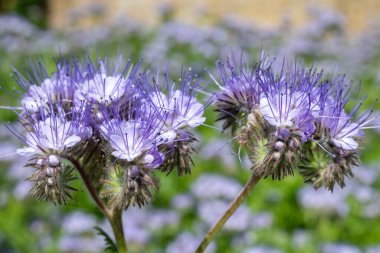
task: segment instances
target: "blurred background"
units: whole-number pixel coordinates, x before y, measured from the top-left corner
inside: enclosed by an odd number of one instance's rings
[[[362,83],[363,94],[368,93],[364,108],[368,107],[380,95],[380,0],[324,0],[314,1],[292,0],[243,0],[231,1],[209,0],[180,1],[128,0],[0,0],[0,106],[19,105],[19,100],[8,93],[16,84],[12,78],[12,68],[21,69],[30,61],[36,59],[45,62],[49,71],[54,71],[54,59],[59,55],[71,55],[90,50],[102,56],[115,57],[120,52],[126,57],[143,58],[144,67],[160,71],[164,65],[170,67],[173,78],[178,77],[181,69],[190,67],[206,80],[210,79],[205,69],[217,76],[215,62],[234,53],[239,55],[243,50],[253,58],[257,58],[262,50],[273,56],[299,59],[326,71],[346,74],[349,78]],[[362,154],[363,166],[354,169],[355,176],[343,190],[338,188],[332,194],[322,189],[317,191],[303,183],[299,174],[278,183],[267,179],[260,182],[249,199],[237,212],[207,252],[278,253],[293,252],[318,253],[380,253],[380,131],[369,130]],[[130,208],[124,215],[126,236],[131,252],[155,252],[182,253],[193,252],[200,239],[240,190],[249,177],[249,165],[244,156],[241,163],[237,158],[237,151],[230,147],[230,140],[212,128],[198,127],[199,150],[192,175],[178,179],[175,175],[161,177],[161,188],[151,205],[142,209]],[[35,200],[28,194],[31,184],[23,180],[32,173],[31,169],[23,167],[26,161],[12,154],[22,145],[2,123],[0,132],[0,253],[66,252],[101,252],[105,242],[94,231],[93,226],[111,229],[88,197],[86,190],[78,183],[78,191],[71,203],[61,207]],[[15,124],[16,116],[11,110],[0,109],[0,122]],[[207,112],[208,124],[214,125],[215,115],[210,107]],[[379,102],[375,107],[376,125],[380,125]]]

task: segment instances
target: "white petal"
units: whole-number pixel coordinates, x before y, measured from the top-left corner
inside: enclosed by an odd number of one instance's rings
[[[127,151],[124,149],[126,149],[124,140],[121,136],[117,135],[112,135],[110,136],[110,140],[111,146],[115,149],[125,151]]]
[[[342,129],[338,135],[339,136],[349,137],[353,137],[357,135],[358,134],[360,129],[358,125],[359,124],[354,123],[350,123]]]
[[[74,135],[69,137],[64,141],[63,145],[67,147],[71,147],[77,144],[77,143],[81,141],[81,138],[78,136]]]
[[[166,95],[161,92],[154,92],[154,93],[150,95],[151,102],[156,106],[164,109],[168,108],[168,100],[166,96]]]
[[[28,134],[27,132],[26,139],[26,143],[30,146],[32,146],[37,147],[38,143],[37,142],[37,136],[33,133],[29,132]]]
[[[187,123],[185,118],[181,115],[176,115],[176,116],[173,120],[173,122],[172,127],[176,129],[180,128],[185,127]]]
[[[266,97],[264,97],[260,99],[260,110],[265,119],[267,120],[269,124],[276,126],[279,126],[280,124],[281,123],[276,119],[274,114],[277,111],[272,111],[272,109],[274,110],[273,105],[271,105]]]
[[[45,138],[40,137],[39,140],[39,146],[45,149],[56,149],[54,150],[60,149],[65,147],[61,147],[61,144],[57,145],[56,144],[53,140],[49,140]]]
[[[39,102],[34,98],[28,96],[22,99],[21,103],[26,109],[27,110],[31,112],[38,112],[39,108],[41,107],[41,103],[37,103]]]
[[[129,158],[131,157],[125,155],[118,151],[113,151],[111,154],[116,157],[120,159],[131,161]]]
[[[158,144],[166,143],[170,143],[176,138],[177,134],[175,131],[169,130],[158,136]]]
[[[356,149],[358,148],[358,144],[354,139],[349,137],[345,137],[345,138],[338,139],[334,139],[332,140],[334,144],[336,146],[346,150],[351,150]]]
[[[190,107],[189,111],[186,114],[186,119],[187,117],[190,121],[192,119],[190,118],[198,117],[203,115],[204,109],[203,105],[200,103],[194,103],[188,106]]]
[[[28,147],[24,148],[18,149],[17,148],[16,153],[22,156],[29,157],[33,155],[38,153],[38,151],[31,147]]]
[[[145,164],[149,164],[153,162],[154,160],[154,156],[150,154],[147,154],[147,156],[146,154],[142,160],[142,163]]]
[[[191,127],[195,127],[200,125],[207,119],[204,117],[198,117],[196,118],[195,118],[188,122],[188,125]]]

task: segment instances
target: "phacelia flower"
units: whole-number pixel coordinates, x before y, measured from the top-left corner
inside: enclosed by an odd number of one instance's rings
[[[241,119],[249,113],[258,102],[261,94],[261,87],[257,84],[256,73],[261,66],[265,66],[270,63],[269,59],[263,57],[263,60],[250,66],[249,62],[241,60],[239,65],[237,66],[234,58],[228,60],[225,65],[222,61],[218,62],[219,75],[221,80],[221,84],[213,77],[220,91],[215,94],[215,102],[216,110],[218,113],[217,121],[224,121],[223,126],[223,131],[231,127],[232,133],[236,130]]]
[[[160,131],[163,127],[156,111],[143,106],[143,102],[137,100],[133,101],[134,107],[125,106],[117,107],[105,105],[101,108],[104,120],[99,128],[102,138],[108,145],[107,152],[112,156],[111,161],[114,161],[108,167],[102,195],[110,199],[110,203],[115,207],[120,208],[126,208],[131,204],[140,206],[149,202],[151,195],[150,188],[157,189],[159,184],[152,174],[154,170],[160,166],[166,156],[157,149],[160,142]]]
[[[72,192],[76,190],[68,184],[75,178],[72,174],[73,169],[61,162],[63,158],[74,156],[81,148],[81,144],[85,144],[92,134],[92,129],[86,125],[82,118],[82,114],[75,110],[71,114],[67,114],[62,110],[58,110],[58,104],[55,104],[55,110],[50,103],[50,107],[42,106],[38,112],[22,112],[20,121],[24,124],[26,133],[24,138],[22,133],[13,132],[20,137],[19,138],[25,142],[26,147],[17,150],[17,154],[31,158],[28,165],[36,169],[36,170],[27,180],[34,182],[34,186],[31,190],[32,195],[39,199],[53,202],[55,204],[65,204],[72,196]]]
[[[78,119],[73,119],[70,121],[65,118],[55,114],[53,114],[41,120],[30,125],[32,129],[27,131],[25,141],[28,147],[22,148],[17,150],[17,153],[23,156],[30,156],[38,154],[47,154],[51,153],[58,154],[65,154],[67,150],[73,147],[83,140],[85,140],[91,136],[91,128],[82,125]]]
[[[117,159],[124,160],[128,163],[139,164],[143,166],[148,165],[148,166],[154,161],[154,157],[151,153],[157,143],[158,133],[161,126],[157,126],[152,122],[139,121],[139,119],[135,119],[125,120],[126,119],[119,120],[114,118],[108,126],[105,122],[102,127],[103,131],[103,135],[109,142],[113,150],[111,154]],[[118,129],[112,129],[116,125]]]
[[[279,71],[275,71],[272,67],[265,69],[259,71],[258,82],[262,90],[259,105],[260,111],[268,123],[277,129],[282,128],[287,128],[292,132],[296,132],[304,143],[315,130],[314,119],[313,113],[318,109],[318,104],[314,103],[319,91],[319,85],[323,74],[312,68],[306,69],[301,65],[289,66],[284,63]]]
[[[141,84],[143,94],[147,95],[146,106],[157,113],[158,118],[162,123],[162,127],[159,134],[159,142],[158,148],[162,153],[166,154],[166,158],[160,169],[168,174],[176,168],[179,176],[190,173],[193,162],[191,156],[195,151],[191,145],[195,140],[192,133],[192,129],[204,123],[205,122],[204,111],[205,107],[197,100],[198,92],[203,89],[198,78],[190,71],[187,73],[183,72],[179,82],[177,83],[171,81],[167,77],[161,82],[154,79],[151,83],[146,75]]]
[[[10,129],[27,145],[16,152],[31,159],[27,165],[37,170],[27,179],[34,182],[31,193],[39,199],[51,201],[57,204],[65,204],[75,189],[67,184],[76,178],[71,174],[75,169],[83,179],[95,189],[112,208],[125,209],[130,205],[143,205],[148,203],[152,195],[151,190],[158,190],[158,181],[152,174],[156,171],[170,172],[177,166],[179,175],[190,172],[192,164],[191,155],[196,151],[191,145],[195,140],[192,129],[204,123],[204,106],[195,98],[200,87],[199,82],[192,73],[183,74],[178,84],[172,83],[166,75],[165,81],[159,84],[147,82],[148,72],[138,73],[140,62],[136,64],[130,59],[123,65],[120,55],[114,65],[105,59],[92,60],[87,54],[82,58],[62,58],[57,61],[55,74],[49,75],[42,63],[31,67],[31,71],[25,70],[26,76],[15,70],[16,80],[24,92],[21,99],[21,112],[17,113],[25,131],[21,133]]]
[[[33,113],[38,113],[43,108],[47,110],[53,105],[53,106],[57,103],[63,108],[70,110],[74,97],[74,93],[76,89],[76,81],[72,76],[73,70],[67,60],[61,59],[56,64],[57,72],[50,76],[43,64],[31,64],[31,71],[25,70],[27,78],[22,75],[19,71],[15,70],[15,78],[19,85],[25,93],[21,100],[21,105],[26,112]]]
[[[140,63],[135,66],[132,63],[131,58],[121,70],[121,58],[120,55],[116,65],[110,70],[106,60],[100,60],[97,64],[88,59],[82,63],[83,66],[78,65],[82,70],[81,80],[78,83],[78,88],[75,93],[75,97],[76,101],[86,101],[90,103],[108,103],[118,101],[125,102],[133,95],[135,86],[134,81],[135,75],[139,68]]]
[[[313,183],[314,187],[324,186],[332,191],[336,182],[342,187],[345,187],[344,176],[352,177],[353,174],[351,170],[352,166],[359,165],[359,157],[360,141],[364,136],[362,129],[366,127],[373,119],[371,119],[372,109],[362,113],[355,121],[354,116],[359,109],[365,98],[349,113],[345,112],[345,107],[348,101],[353,98],[355,92],[359,91],[359,86],[347,81],[343,76],[336,79],[326,95],[324,91],[320,93],[319,103],[321,109],[316,117],[316,130],[313,137],[317,145],[313,144],[312,151],[308,151],[301,161],[300,167],[300,171],[304,176],[306,182]]]
[[[253,77],[243,80],[236,77],[247,77],[245,69],[228,66],[232,73],[222,75],[222,85],[218,85],[221,90],[217,92],[215,104],[220,115],[219,119],[224,120],[225,128],[236,122],[237,129],[234,138],[241,145],[247,148],[251,160],[253,164],[252,169],[255,176],[266,177],[270,176],[274,179],[281,179],[298,169],[306,181],[311,183],[317,188],[323,185],[332,191],[336,182],[343,188],[345,176],[352,176],[351,167],[359,163],[360,139],[364,137],[363,129],[372,121],[371,116],[372,111],[365,112],[355,120],[354,116],[365,99],[348,114],[345,110],[346,104],[359,89],[351,82],[347,82],[345,77],[334,76],[330,79],[325,78],[323,72],[313,68],[308,69],[300,64],[289,64],[285,60],[280,69],[276,70],[273,63],[265,64],[260,62],[252,65],[257,66],[252,69]],[[226,91],[234,95],[228,97]],[[241,108],[245,108],[245,113],[241,113]],[[248,82],[250,88],[246,89]]]

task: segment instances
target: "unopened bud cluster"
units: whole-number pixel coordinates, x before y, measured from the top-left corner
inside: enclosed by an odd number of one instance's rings
[[[371,116],[372,110],[368,110],[354,118],[364,99],[350,112],[345,111],[346,105],[358,91],[360,87],[347,80],[342,76],[333,76],[330,80],[325,78],[324,73],[313,68],[308,69],[299,64],[292,64],[285,61],[280,69],[276,70],[273,62],[264,56],[261,61],[250,67],[248,63],[237,67],[228,60],[226,64],[219,63],[221,83],[216,83],[220,90],[216,94],[215,105],[219,120],[224,122],[224,130],[231,128],[234,139],[246,149],[252,162],[252,173],[259,177],[271,177],[275,179],[281,179],[289,175],[293,175],[296,170],[304,177],[305,182],[312,183],[316,189],[323,186],[332,191],[336,182],[339,186],[344,187],[344,178],[353,176],[351,168],[359,163],[359,157],[360,141],[364,135],[362,129],[372,121]]]
[[[94,62],[87,55],[82,59],[75,58],[58,60],[55,73],[50,76],[42,64],[33,67],[24,74],[15,71],[16,80],[24,92],[21,102],[22,108],[18,118],[24,127],[22,132],[11,129],[27,146],[18,150],[19,154],[30,158],[29,165],[37,170],[27,179],[35,183],[30,193],[39,199],[50,201],[57,204],[65,204],[75,190],[69,183],[80,175],[86,181],[91,183],[108,204],[114,208],[126,208],[130,205],[144,205],[152,198],[151,189],[158,189],[158,180],[152,175],[157,170],[168,174],[176,169],[179,175],[191,173],[192,161],[191,156],[195,151],[192,145],[195,139],[191,130],[204,122],[204,106],[198,102],[196,90],[201,90],[200,82],[192,72],[183,72],[178,82],[174,82],[166,75],[160,80],[151,79],[148,72],[139,72],[140,63],[133,65],[131,59],[123,66],[120,57],[112,67],[107,60],[98,60]]]
[[[37,199],[49,201],[60,204],[65,204],[68,199],[72,197],[72,192],[76,190],[68,184],[75,178],[72,174],[72,170],[65,167],[61,162],[60,157],[53,155],[49,155],[46,157],[41,157],[35,158],[33,163],[27,165],[36,168],[36,171],[27,179],[35,183],[31,191],[31,192]]]

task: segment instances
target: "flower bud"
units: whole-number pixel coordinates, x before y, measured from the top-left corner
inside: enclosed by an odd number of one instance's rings
[[[257,162],[254,162],[253,171],[256,175],[264,178],[270,176],[274,179],[278,179],[279,180],[289,175],[293,175],[294,171],[297,167],[298,160],[301,155],[299,149],[295,149],[294,146],[301,142],[295,137],[290,137],[290,131],[285,128],[281,128],[277,133],[276,139],[281,136],[281,139],[287,139],[287,141],[278,140],[274,140],[271,145],[268,145],[269,149],[267,148],[259,150],[259,142],[255,145],[253,158],[260,157],[266,157]],[[260,156],[257,154],[261,154]],[[293,147],[292,149],[291,144]]]
[[[54,182],[52,178],[50,177],[48,178],[47,179],[47,183],[49,186],[53,186]]]
[[[96,122],[98,123],[102,123],[104,120],[104,116],[100,111],[96,111],[94,117]]]
[[[290,130],[286,128],[279,128],[277,132],[277,136],[280,140],[285,141],[290,137]]]
[[[283,150],[285,144],[281,141],[277,141],[275,144],[274,148],[276,151],[280,151]]]
[[[53,177],[54,173],[54,170],[56,169],[49,167],[47,167],[45,171],[45,175],[48,177]]]
[[[167,153],[167,154],[163,163],[159,168],[163,172],[170,174],[176,167],[178,176],[182,176],[185,174],[191,174],[191,169],[193,165],[193,161],[191,155],[195,153],[195,149],[190,145],[196,140],[191,134],[187,134],[189,135],[183,138],[185,139],[180,141],[175,142],[175,145],[164,145],[164,150],[159,150],[163,153]]]
[[[140,207],[146,204],[148,204],[152,196],[150,189],[158,190],[158,181],[149,174],[149,170],[142,169],[135,165],[131,166],[131,165],[126,168],[116,163],[107,176],[107,180],[104,180],[104,188],[101,194],[104,198],[109,198],[111,205],[115,208],[126,209],[130,205],[134,206],[137,205]]]
[[[274,153],[273,154],[272,159],[274,162],[278,162],[279,161],[281,157],[281,153],[280,152],[276,152]]]
[[[128,170],[128,174],[130,178],[136,179],[140,174],[140,170],[139,169],[137,166],[132,166],[132,168]]]
[[[328,153],[331,151],[324,150],[319,146],[315,142],[306,148],[303,156],[299,163],[300,173],[304,178],[305,182],[313,184],[314,188],[319,188],[323,186],[332,192],[336,182],[342,189],[345,185],[344,177],[352,177],[353,175],[351,168],[352,165],[356,165],[358,161],[357,154],[353,153],[348,154]]]
[[[46,163],[46,160],[42,158],[38,158],[35,163],[35,165],[39,167],[43,167]]]
[[[49,155],[47,158],[47,162],[49,166],[54,167],[58,167],[60,164],[60,158],[56,155]]]
[[[295,138],[293,138],[293,137],[289,139],[287,145],[289,149],[289,150],[296,151],[294,150],[299,150],[301,145],[301,141],[299,139]]]
[[[60,163],[59,157],[55,155],[50,155],[45,158],[38,158],[35,163],[33,167],[37,169],[27,180],[34,182],[34,185],[31,190],[31,194],[38,199],[52,202],[55,204],[66,204],[68,200],[72,197],[72,192],[76,190],[68,184],[68,183],[76,178],[72,174],[73,170],[69,168],[63,167]]]

